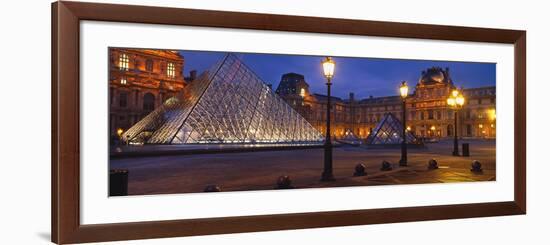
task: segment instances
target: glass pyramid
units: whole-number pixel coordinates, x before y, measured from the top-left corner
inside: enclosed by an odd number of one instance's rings
[[[403,131],[402,123],[391,113],[386,113],[382,119],[367,138],[366,143],[369,144],[398,144],[402,143],[402,129]],[[407,142],[409,144],[418,142],[415,136],[410,132],[406,132]]]
[[[233,54],[228,54],[219,62],[188,85],[181,96],[171,98],[125,132],[122,137],[124,142],[139,144],[169,144],[226,143],[319,143],[323,141],[323,136],[276,94],[239,59]]]

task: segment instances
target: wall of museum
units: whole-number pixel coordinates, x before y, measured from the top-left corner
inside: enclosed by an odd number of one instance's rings
[[[185,88],[185,83],[183,74],[184,62],[184,57],[171,51],[157,50],[146,50],[115,48],[109,49],[109,105],[110,109],[109,122],[109,131],[112,139],[120,135],[119,130],[125,131],[139,121],[169,98],[175,96]]]

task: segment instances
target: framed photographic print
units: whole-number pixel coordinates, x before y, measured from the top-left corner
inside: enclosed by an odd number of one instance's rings
[[[324,227],[477,217],[525,214],[525,119],[526,31],[308,17],[74,2],[63,1],[52,4],[52,240],[58,244]]]

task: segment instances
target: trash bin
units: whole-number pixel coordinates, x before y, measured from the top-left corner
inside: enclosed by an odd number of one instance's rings
[[[128,195],[128,175],[129,171],[127,170],[121,169],[118,169],[114,170],[110,170],[109,179],[109,196],[124,196]]]
[[[469,151],[469,143],[463,143],[462,146],[462,156],[466,157],[470,156]]]

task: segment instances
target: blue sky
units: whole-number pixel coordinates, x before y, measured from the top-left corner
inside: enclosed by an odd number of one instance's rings
[[[492,63],[461,62],[414,60],[364,58],[333,57],[336,63],[332,94],[342,98],[347,98],[350,92],[354,92],[357,99],[365,98],[371,95],[375,97],[397,95],[400,82],[406,80],[411,88],[416,85],[421,74],[421,71],[433,66],[449,67],[452,78],[456,86],[466,88],[486,86],[494,86],[496,82],[496,64]],[[243,53],[237,53],[247,66],[251,68],[264,82],[273,84],[273,88],[276,89],[282,74],[292,72],[303,74],[310,87],[310,93],[326,94],[325,79],[322,74],[321,62],[324,57],[320,56],[290,55]],[[191,70],[197,70],[199,74],[224,56],[225,52],[179,51],[185,58],[184,73],[186,77]]]

